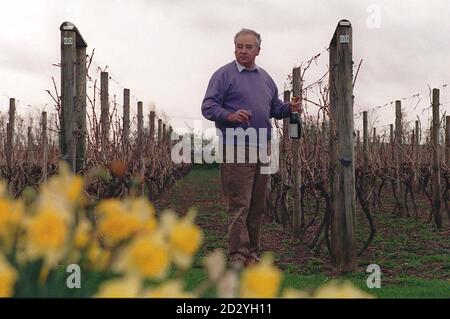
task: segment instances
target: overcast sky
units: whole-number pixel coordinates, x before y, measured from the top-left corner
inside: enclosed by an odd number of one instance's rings
[[[200,106],[210,77],[215,70],[234,59],[233,35],[242,27],[253,28],[262,35],[262,51],[256,62],[271,74],[282,93],[287,76],[295,66],[324,50],[328,45],[339,20],[345,18],[351,21],[353,28],[353,59],[356,65],[363,59],[355,88],[355,113],[422,92],[420,106],[413,110],[418,98],[403,100],[409,120],[413,120],[426,107],[428,85],[439,88],[450,81],[450,4],[447,0],[423,1],[402,0],[372,1],[226,0],[172,0],[98,0],[94,1],[56,0],[2,1],[0,13],[0,111],[7,111],[8,97],[18,98],[18,113],[36,112],[44,107],[49,111],[53,109],[52,101],[45,91],[52,88],[52,75],[60,83],[59,68],[51,65],[60,62],[60,24],[65,21],[74,22],[88,44],[88,52],[95,48],[94,61],[102,67],[108,66],[111,77],[119,83],[110,82],[110,96],[117,94],[117,102],[122,104],[122,87],[131,88],[133,106],[139,100],[143,100],[146,114],[151,102],[170,116],[173,127],[193,125],[192,118],[201,118]],[[328,63],[328,53],[324,52],[310,69],[306,81],[315,81],[324,71]],[[377,126],[393,123],[394,107],[384,107],[373,118],[378,117]],[[450,88],[443,88],[440,93],[444,111],[450,111]],[[92,66],[91,75],[99,77]],[[212,123],[205,121],[205,127],[211,127]]]

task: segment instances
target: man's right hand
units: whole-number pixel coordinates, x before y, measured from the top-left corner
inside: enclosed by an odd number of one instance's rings
[[[245,110],[238,110],[237,112],[231,113],[228,115],[227,120],[228,122],[235,123],[244,123],[249,122],[250,118],[250,114]]]

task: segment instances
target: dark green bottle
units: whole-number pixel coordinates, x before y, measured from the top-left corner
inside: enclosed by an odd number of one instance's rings
[[[289,123],[289,127],[288,131],[290,140],[291,139],[299,139],[301,136],[302,125],[300,116],[298,112],[292,112],[290,116]]]

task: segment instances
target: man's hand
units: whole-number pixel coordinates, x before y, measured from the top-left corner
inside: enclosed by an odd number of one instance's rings
[[[244,123],[249,122],[250,118],[250,115],[246,110],[242,110],[242,109],[236,112],[228,114],[227,121],[233,123]]]
[[[301,106],[300,104],[299,97],[294,96],[292,99],[293,100],[289,102],[289,105],[291,112],[297,112],[301,114],[302,112]]]

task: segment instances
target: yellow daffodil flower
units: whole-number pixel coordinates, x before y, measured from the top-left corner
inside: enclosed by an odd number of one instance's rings
[[[85,218],[81,219],[78,225],[75,230],[74,234],[73,243],[75,248],[81,250],[85,248],[88,244],[91,238],[92,228],[90,221]]]
[[[5,297],[12,297],[14,293],[14,286],[16,281],[18,277],[17,271],[9,264],[5,257],[1,254],[0,255],[0,298]]]
[[[95,296],[97,298],[133,298],[138,297],[141,287],[141,282],[139,278],[133,277],[124,277],[126,278],[114,279],[110,280],[106,282],[101,285],[98,292]]]
[[[150,234],[157,229],[157,222],[155,214],[156,212],[154,206],[146,199],[142,197],[138,198],[129,199],[125,200],[125,204],[131,215],[137,216],[141,221],[141,226],[139,231],[145,234]]]
[[[96,270],[101,271],[107,270],[107,266],[108,266],[111,260],[111,251],[107,250],[101,248],[97,241],[94,241],[89,247],[87,251],[87,256],[88,262],[91,267]]]
[[[170,263],[170,257],[168,247],[160,233],[156,233],[152,235],[139,236],[131,241],[128,246],[124,248],[117,258],[117,262],[114,267],[119,271],[123,271],[141,278],[158,279],[162,279],[167,273]]]
[[[356,287],[350,282],[339,283],[335,281],[331,281],[331,282],[316,290],[313,296],[316,298],[373,298],[373,296],[361,290]]]
[[[130,213],[122,202],[116,199],[110,199],[101,202],[97,208],[99,215],[99,224],[98,228],[101,234],[104,236],[106,244],[110,246],[114,246],[124,240],[128,239],[138,231],[142,226],[142,222],[138,216]]]
[[[84,180],[82,176],[73,174],[70,169],[67,163],[63,161],[58,163],[59,170],[59,174],[50,178],[46,183],[41,186],[41,192],[40,199],[43,201],[59,201],[67,207],[72,209],[78,205],[83,205],[85,201],[83,193],[84,185]]]
[[[193,256],[198,250],[203,240],[203,234],[200,228],[194,224],[196,213],[194,210],[189,211],[185,217],[178,218],[175,212],[169,210],[164,212],[161,218],[161,226],[163,230],[168,238],[174,262],[178,266],[183,269],[187,269],[192,264]]]
[[[272,258],[268,253],[262,258],[261,262],[250,266],[243,271],[241,280],[240,291],[241,297],[248,298],[271,298],[277,296],[282,277],[282,272],[272,265]]]
[[[166,282],[155,288],[148,290],[141,295],[145,298],[195,298],[195,295],[192,293],[183,291],[183,283],[178,280],[173,280]]]
[[[54,206],[50,203],[46,203],[39,206],[36,214],[27,220],[26,225],[26,255],[31,259],[35,259],[41,257],[45,259],[47,266],[51,267],[57,263],[63,256],[66,250],[70,224],[69,212],[65,211],[60,207]]]
[[[20,201],[12,201],[5,198],[0,198],[0,246],[4,251],[9,252],[11,248],[14,238],[17,232],[23,216],[24,212],[24,204]]]
[[[291,288],[288,288],[284,289],[281,297],[284,298],[290,298],[294,299],[303,298],[311,298],[309,294],[306,292],[299,290]]]

